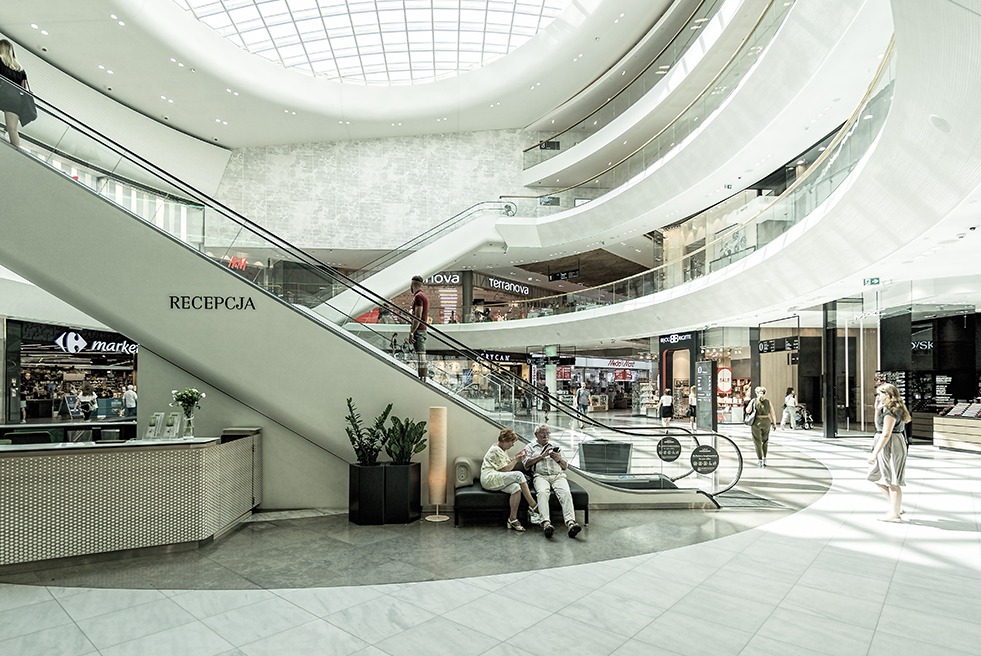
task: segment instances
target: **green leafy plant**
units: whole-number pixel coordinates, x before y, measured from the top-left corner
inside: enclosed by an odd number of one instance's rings
[[[377,465],[377,458],[387,438],[385,424],[394,404],[389,403],[382,413],[377,416],[371,426],[365,426],[352,398],[347,398],[348,415],[346,417],[347,425],[345,430],[354,449],[359,465]]]
[[[384,441],[384,447],[393,464],[402,465],[409,464],[413,456],[426,448],[427,442],[425,435],[427,431],[427,421],[417,422],[409,418],[401,419],[393,416]]]

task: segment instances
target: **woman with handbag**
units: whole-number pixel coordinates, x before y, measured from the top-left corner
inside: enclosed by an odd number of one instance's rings
[[[765,468],[767,455],[769,434],[772,427],[776,422],[775,414],[770,400],[766,398],[766,388],[758,385],[755,389],[755,397],[751,400],[748,408],[755,416],[750,424],[755,448],[758,459],[757,468]]]
[[[16,58],[12,44],[3,38],[0,42],[0,109],[4,114],[4,120],[11,145],[20,148],[18,125],[26,125],[36,118],[36,110],[33,98],[30,92],[26,73]]]

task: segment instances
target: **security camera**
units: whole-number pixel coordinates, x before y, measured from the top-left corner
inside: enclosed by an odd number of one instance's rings
[[[971,231],[975,231],[977,228],[977,226],[970,226],[969,229]]]

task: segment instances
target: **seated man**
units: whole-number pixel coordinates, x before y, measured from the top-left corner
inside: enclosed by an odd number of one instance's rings
[[[565,471],[568,465],[567,461],[563,459],[558,448],[549,444],[550,431],[547,426],[541,425],[535,430],[536,442],[529,445],[525,450],[524,466],[526,470],[535,472],[533,482],[536,491],[538,506],[541,510],[544,520],[541,525],[547,538],[551,538],[554,532],[554,528],[549,520],[549,494],[553,488],[562,510],[564,520],[570,538],[575,538],[583,529],[576,521],[572,496]]]

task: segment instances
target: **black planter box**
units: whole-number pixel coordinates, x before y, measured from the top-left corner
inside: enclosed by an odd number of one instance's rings
[[[421,516],[421,463],[414,462],[407,465],[395,465],[388,463],[382,466],[385,470],[384,483],[384,524],[404,524],[418,521]]]
[[[352,463],[349,466],[349,522],[361,525],[379,525],[385,523],[385,473],[387,468],[381,464],[369,466]]]

